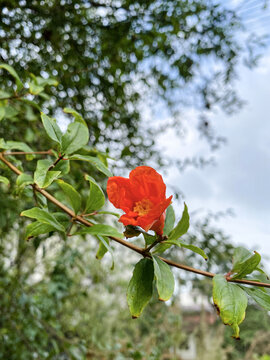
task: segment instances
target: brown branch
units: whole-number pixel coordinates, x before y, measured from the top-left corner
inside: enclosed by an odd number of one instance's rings
[[[4,152],[3,154],[4,156],[15,155],[30,155],[34,154],[39,155],[53,155],[53,153],[51,149],[47,151],[25,152],[21,151],[8,152]]]
[[[32,187],[44,196],[55,205],[61,209],[75,220],[80,223],[88,227],[94,226],[93,224],[79,215],[77,215],[69,208],[63,204],[55,198],[45,190],[40,188],[35,184],[33,184]],[[198,269],[182,264],[160,257],[160,259],[169,265],[186,271],[195,273],[206,277],[213,278],[216,274]],[[139,247],[123,239],[116,237],[110,236],[109,238],[114,241],[138,253],[143,256],[151,258],[151,253],[145,253],[145,249]],[[243,279],[227,279],[227,281],[237,283],[262,287],[270,288],[270,284],[266,283],[249,280]],[[0,160],[8,166],[12,171],[18,175],[22,173],[20,170],[7,160],[6,160],[4,156],[5,154],[0,152]]]

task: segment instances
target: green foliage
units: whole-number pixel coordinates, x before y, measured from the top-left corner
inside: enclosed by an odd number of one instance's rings
[[[245,313],[247,305],[247,297],[244,291],[238,285],[227,282],[223,275],[216,275],[213,279],[213,300],[218,312],[222,320],[225,325],[230,325],[233,330],[233,337],[239,340],[239,324],[241,324],[245,317]]]
[[[176,240],[186,233],[188,231],[189,227],[189,218],[188,209],[186,204],[184,204],[184,208],[181,219],[180,220],[176,226],[169,234],[168,239],[171,240]]]
[[[78,234],[89,234],[94,235],[109,236],[122,238],[124,236],[113,227],[109,225],[97,224],[93,225],[93,226],[85,228],[84,229],[79,231]]]
[[[142,312],[145,307],[149,302],[152,296],[153,289],[154,269],[152,260],[145,258],[139,261],[134,268],[133,275],[129,283],[127,291],[127,300],[130,312],[133,318],[136,318],[140,316]]]
[[[61,173],[60,171],[51,171],[49,167],[53,164],[48,160],[38,160],[37,162],[37,166],[36,170],[34,174],[34,182],[41,188],[45,188],[49,186],[52,182],[58,178]]]
[[[237,273],[232,277],[235,278],[242,278],[256,270],[261,260],[261,256],[256,252],[254,252],[254,256],[250,251],[242,247],[239,247],[235,249],[233,259],[233,267],[231,271],[233,273]]]
[[[55,141],[60,144],[62,136],[62,133],[58,125],[57,124],[56,119],[51,118],[46,115],[47,114],[41,113],[41,116],[42,122],[48,136],[54,141]]]
[[[21,216],[25,216],[31,218],[33,218],[44,224],[50,225],[51,226],[55,229],[61,232],[63,232],[66,230],[65,229],[61,223],[57,221],[57,220],[54,216],[54,215],[43,209],[41,209],[36,207],[31,209],[23,211],[21,214]]]
[[[80,194],[74,189],[74,187],[67,183],[62,180],[58,180],[57,182],[58,184],[61,188],[62,189],[75,213],[76,214],[80,211],[82,202]]]
[[[155,274],[157,290],[159,295],[159,300],[166,301],[170,299],[173,294],[174,288],[174,277],[172,272],[169,266],[158,257],[154,255],[153,255],[154,273]]]
[[[103,192],[101,188],[91,176],[87,175],[84,178],[90,182],[90,189],[89,194],[86,201],[85,214],[90,213],[93,211],[99,210],[100,208],[104,206],[105,202],[105,197]]]
[[[268,311],[270,311],[270,295],[269,291],[266,291],[262,289],[258,288],[250,288],[242,286],[242,289],[257,303],[263,308],[267,310]]]

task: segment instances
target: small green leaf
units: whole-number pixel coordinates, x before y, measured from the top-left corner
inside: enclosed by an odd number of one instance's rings
[[[72,160],[87,161],[93,165],[95,167],[101,172],[107,176],[109,177],[113,175],[111,173],[107,168],[104,164],[103,164],[101,160],[95,157],[91,156],[78,154],[75,154],[69,157],[70,160]]]
[[[151,234],[145,233],[143,231],[143,234],[146,246],[148,246],[152,244],[156,241],[157,237],[158,236],[149,235]]]
[[[62,136],[62,133],[58,125],[57,124],[56,119],[51,118],[46,115],[47,114],[41,113],[41,117],[43,125],[48,136],[53,140],[60,144]]]
[[[48,233],[55,230],[55,227],[51,225],[45,224],[47,223],[42,223],[38,221],[34,221],[36,222],[31,223],[26,226],[25,234],[25,238],[28,240],[30,237],[34,237],[39,235]]]
[[[169,234],[173,229],[175,221],[175,215],[174,210],[171,204],[167,209],[166,214],[165,223],[163,231],[163,235],[169,235]]]
[[[3,176],[0,176],[0,182],[5,184],[8,185],[9,183],[9,179]]]
[[[99,239],[99,246],[98,250],[96,254],[96,258],[99,260],[103,258],[104,256],[108,251],[107,246],[105,246],[103,242],[100,239],[100,237],[96,237]],[[104,237],[104,241],[108,244],[107,245],[109,244],[109,239],[106,237]]]
[[[261,260],[261,256],[255,250],[254,254],[253,254],[246,249],[242,247],[239,247],[235,249],[233,257],[233,266],[232,273],[236,273],[237,274],[232,277],[234,278],[238,278],[238,279],[242,278],[256,270]]]
[[[123,238],[123,234],[119,233],[115,228],[109,225],[97,224],[94,225],[90,227],[83,228],[83,230],[81,230],[76,234],[87,234],[96,235],[116,237]]]
[[[49,186],[61,173],[60,171],[48,171],[49,168],[51,164],[50,160],[44,159],[38,161],[36,170],[34,174],[34,182],[41,188],[45,188]]]
[[[270,311],[270,295],[269,293],[262,290],[263,289],[255,288],[250,288],[243,286],[240,287],[249,295],[249,296],[253,298],[253,300],[257,302],[260,306],[268,311]]]
[[[206,260],[208,259],[208,258],[204,251],[198,247],[194,245],[190,244],[186,244],[178,240],[167,240],[169,241],[164,241],[163,244],[168,244],[177,245],[175,246],[186,248],[200,255]]]
[[[86,126],[80,121],[76,119],[75,118],[75,122],[69,124],[69,125],[66,132],[62,137],[61,142],[61,152],[65,154],[71,154],[78,150],[88,143],[89,139],[89,132],[87,126]]]
[[[239,324],[244,320],[245,316],[245,312],[247,305],[247,297],[244,291],[238,285],[227,282],[227,281],[223,275],[216,275],[213,279],[213,300],[219,314],[222,320],[225,325],[230,325],[234,332],[232,336],[239,340]]]
[[[85,179],[89,181],[90,183],[90,189],[88,197],[86,203],[85,213],[89,213],[93,211],[98,210],[105,204],[105,197],[103,192],[101,188],[91,176],[87,175],[85,175]]]
[[[74,116],[75,120],[81,123],[87,127],[87,125],[83,118],[77,111],[72,109],[73,108],[64,108],[64,112],[68,114],[72,114]]]
[[[27,144],[23,142],[13,141],[6,141],[5,144],[5,150],[17,150],[25,152],[33,152],[32,148],[30,148]],[[27,160],[31,160],[34,159],[35,155],[33,154],[27,154],[26,157]]]
[[[44,89],[45,88],[41,86],[36,84],[36,83],[32,81],[32,82],[29,83],[29,90],[32,95],[37,95],[43,91]]]
[[[1,106],[0,109],[0,121],[4,118],[5,114],[5,107],[3,107],[0,105]]]
[[[28,185],[34,183],[34,181],[31,175],[24,173],[23,173],[19,175],[16,180],[16,185],[23,188]]]
[[[69,202],[73,209],[76,214],[78,213],[81,208],[81,197],[79,193],[74,189],[74,187],[67,183],[66,183],[62,180],[58,180],[57,182],[67,197],[68,202]]]
[[[149,258],[144,258],[139,261],[136,265],[134,270],[133,275],[129,283],[127,291],[127,300],[130,311],[133,318],[136,318],[140,316],[143,310],[150,300],[152,296],[153,288],[154,269],[152,260],[148,259]]]
[[[157,288],[159,296],[159,300],[166,301],[170,299],[174,291],[174,277],[169,265],[162,261],[159,257],[155,256],[153,256],[154,272],[156,280]]]
[[[17,87],[17,91],[19,91],[23,88],[23,84],[14,68],[7,64],[0,64],[0,68],[4,69],[9,72],[12,77],[15,78]]]
[[[107,237],[101,236],[97,236],[97,237],[100,242],[99,248],[97,253],[96,256],[97,259],[101,259],[105,254],[108,250],[112,258],[112,262],[111,269],[112,271],[114,268],[114,256],[113,251],[109,244],[109,240]]]
[[[169,240],[176,240],[187,232],[189,227],[189,218],[188,209],[186,205],[187,204],[184,204],[184,208],[181,219],[180,220],[175,228],[170,232],[169,236]]]
[[[23,211],[21,214],[21,216],[27,216],[25,217],[33,218],[37,220],[42,223],[50,225],[55,229],[60,231],[64,233],[65,229],[56,219],[53,215],[46,211],[46,210],[35,207],[34,208],[27,210]]]

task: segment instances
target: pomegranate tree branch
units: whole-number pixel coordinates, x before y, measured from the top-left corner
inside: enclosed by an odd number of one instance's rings
[[[73,220],[78,222],[88,227],[95,225],[83,217],[75,214],[72,210],[59,201],[44,189],[39,188],[36,184],[31,184],[34,190],[40,193],[44,196],[50,201],[70,216]],[[195,273],[206,277],[213,278],[216,274],[198,269],[161,257],[159,258],[169,265],[186,271]],[[133,244],[121,238],[109,236],[110,239],[136,252],[145,257],[151,258],[151,253],[146,253],[144,249]],[[234,279],[230,278],[226,281],[237,283],[256,286],[270,288],[270,284],[257,281],[248,280],[244,279]],[[8,161],[5,157],[5,153],[0,153],[0,160],[9,167],[12,171],[18,175],[22,173],[18,168]]]

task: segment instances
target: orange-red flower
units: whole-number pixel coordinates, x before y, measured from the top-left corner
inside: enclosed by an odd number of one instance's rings
[[[116,176],[108,179],[107,190],[108,198],[116,208],[122,209],[125,213],[119,220],[121,222],[126,226],[128,225],[139,226],[146,231],[151,230],[155,231],[158,235],[162,235],[164,226],[166,209],[171,203],[172,196],[166,199],[166,188],[161,175],[156,172],[153,168],[146,166],[139,166],[130,172],[129,178],[118,177]]]

